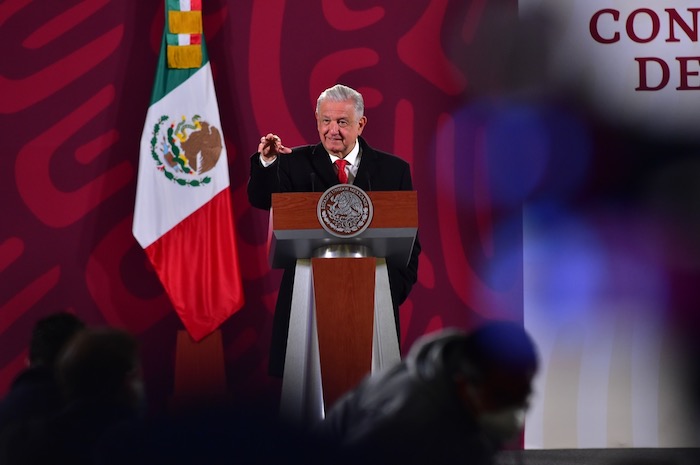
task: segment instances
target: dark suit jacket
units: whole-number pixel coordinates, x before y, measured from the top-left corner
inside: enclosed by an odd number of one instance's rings
[[[295,147],[291,154],[279,156],[272,166],[263,167],[259,160],[259,152],[251,156],[251,166],[250,177],[247,189],[249,201],[254,207],[270,210],[271,204],[271,194],[278,192],[323,192],[339,182],[329,157],[322,144]],[[353,184],[367,191],[393,191],[413,189],[409,164],[394,155],[372,149],[362,138],[358,138],[362,152],[359,168]],[[279,291],[273,324],[269,369],[269,374],[282,377],[286,351],[286,346],[289,323],[294,273],[294,268],[285,269]],[[398,314],[398,306],[404,302],[417,279],[418,257],[421,245],[416,237],[409,264],[387,262],[387,266],[397,328],[400,337]]]

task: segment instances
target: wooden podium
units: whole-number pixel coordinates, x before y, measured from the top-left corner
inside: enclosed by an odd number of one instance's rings
[[[280,409],[282,418],[292,423],[309,425],[323,418],[325,410],[369,373],[401,361],[386,264],[387,258],[399,264],[409,262],[418,226],[417,195],[415,191],[368,192],[374,212],[369,227],[354,237],[338,237],[328,232],[319,221],[317,206],[322,193],[295,193],[273,194],[270,223],[269,256],[273,268],[296,267]]]

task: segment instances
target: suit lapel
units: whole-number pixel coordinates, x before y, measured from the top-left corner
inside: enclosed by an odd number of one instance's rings
[[[372,191],[372,180],[376,179],[376,154],[362,139],[358,138],[362,152],[359,168],[353,183],[356,186],[366,191]]]

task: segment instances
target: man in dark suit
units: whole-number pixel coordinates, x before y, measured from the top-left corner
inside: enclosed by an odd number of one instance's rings
[[[360,137],[367,121],[364,111],[364,103],[361,94],[350,88],[339,84],[322,92],[317,100],[316,113],[317,127],[321,142],[316,145],[301,146],[292,149],[284,146],[277,135],[271,134],[261,137],[257,152],[251,156],[251,169],[248,187],[248,197],[251,205],[263,209],[271,209],[271,193],[284,192],[321,192],[341,182],[349,182],[367,191],[396,191],[413,189],[409,164],[394,155],[373,149]],[[269,368],[269,373],[274,376],[282,376],[285,359],[294,274],[294,268],[285,270],[280,287],[273,324],[273,329]],[[387,265],[397,331],[400,340],[398,306],[404,302],[417,279],[418,257],[421,246],[416,238],[409,264],[387,261]]]

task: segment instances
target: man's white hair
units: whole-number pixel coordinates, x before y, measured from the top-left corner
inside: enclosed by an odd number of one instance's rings
[[[325,90],[320,94],[317,100],[316,113],[319,113],[321,102],[325,101],[340,102],[351,100],[354,102],[355,115],[359,120],[364,114],[364,101],[362,95],[354,89],[341,84],[336,84],[336,85]]]

